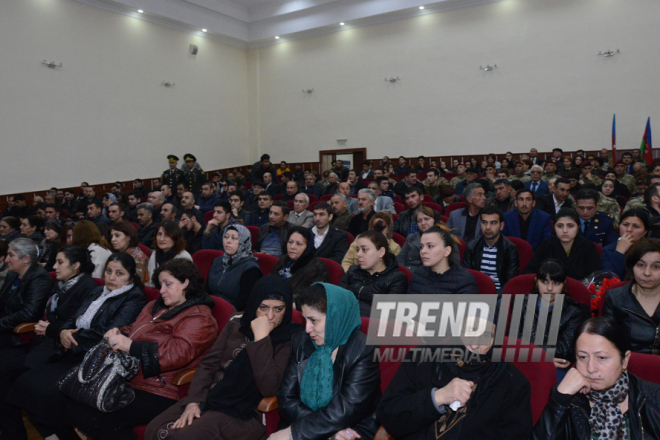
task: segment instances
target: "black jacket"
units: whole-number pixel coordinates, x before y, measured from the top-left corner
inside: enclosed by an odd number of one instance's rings
[[[570,361],[571,363],[575,362],[574,341],[575,332],[582,323],[591,316],[588,306],[576,302],[567,294],[565,294],[559,325],[558,335],[556,341],[554,357]],[[549,347],[554,347],[547,344],[552,318],[552,310],[547,314],[543,343],[538,345],[547,351]],[[535,344],[535,340],[537,332],[537,326],[539,318],[539,307],[537,302],[534,306],[534,318],[530,341]],[[522,340],[522,336],[524,331],[524,319],[521,319],[518,338]],[[528,303],[529,296],[526,296],[521,310],[526,311]],[[532,293],[538,293],[538,291]]]
[[[449,438],[471,440],[527,440],[531,434],[533,425],[530,401],[531,389],[528,379],[514,366],[503,362],[492,362],[485,373],[477,381],[477,387],[486,387],[487,393],[479,395],[479,389],[472,395],[463,412],[445,412],[444,416],[436,409],[432,395],[433,388],[442,388],[457,376],[448,366],[446,362],[421,361],[420,356],[412,359],[410,350],[406,356],[407,360],[401,363],[394,377],[390,383],[378,407],[378,418],[389,434],[399,440],[434,440],[444,438],[439,431],[443,428],[449,428],[446,432]],[[452,420],[461,422],[453,428]],[[459,429],[461,431],[452,433],[452,429]],[[424,348],[448,348],[426,346]]]
[[[408,287],[408,281],[406,275],[398,269],[398,263],[392,255],[385,270],[381,272],[377,272],[372,275],[368,271],[361,269],[359,265],[352,265],[340,281],[339,286],[352,291],[355,295],[359,302],[361,316],[366,317],[370,316],[372,302],[374,294],[406,294]]]
[[[137,317],[147,303],[146,297],[138,287],[135,286],[131,289],[118,296],[107,299],[92,318],[90,329],[81,329],[73,335],[78,345],[72,345],[69,351],[73,354],[81,354],[86,352],[102,340],[105,333],[112,328],[121,328],[134,322]],[[97,289],[85,298],[85,300],[73,316],[61,325],[61,329],[76,329],[76,319],[83,315],[93,301],[103,294],[104,287],[97,287]]]
[[[19,285],[10,296],[9,292],[12,286],[19,276],[15,272],[9,272],[0,292],[0,332],[13,332],[14,327],[22,323],[35,322],[43,318],[43,314],[46,303],[53,288],[53,282],[50,274],[35,262],[26,271]]]
[[[156,236],[159,226],[159,224],[153,222],[145,227],[141,227],[138,231],[139,243],[144,245],[148,247],[152,247],[152,243]]]
[[[91,296],[98,287],[91,275],[87,274],[83,274],[76,284],[58,298],[57,306],[53,312],[46,310],[46,316],[49,324],[46,330],[46,336],[53,338],[59,338],[59,334],[62,328],[62,324],[71,318],[76,313],[87,297]],[[51,297],[59,292],[59,288],[56,283],[51,294]]]
[[[510,280],[519,274],[520,269],[518,248],[512,242],[500,234],[500,238],[496,243],[497,252],[496,267],[497,276],[499,280],[501,288]],[[463,266],[468,269],[480,270],[483,256],[483,251],[485,243],[485,237],[481,236],[478,240],[470,242],[467,246],[463,260]]]
[[[631,351],[636,352],[658,355],[660,354],[660,307],[657,308],[653,316],[649,316],[643,308],[632,292],[633,282],[628,284],[608,291],[605,300],[602,315],[612,317],[619,325],[626,334],[631,344]]]
[[[292,266],[290,270],[292,276],[287,280],[293,292],[295,301],[301,292],[316,282],[329,282],[330,278],[327,268],[324,262],[315,257],[313,252],[298,259]],[[287,254],[284,254],[275,265],[270,274],[280,276],[279,271],[285,268],[291,260]]]
[[[547,194],[537,198],[535,208],[543,211],[547,213],[551,216],[552,221],[554,221],[556,217],[556,213],[553,194]],[[561,208],[571,208],[574,206],[569,198],[561,206]]]
[[[329,225],[329,229],[326,236],[320,246],[315,251],[316,256],[318,257],[330,259],[340,264],[347,252],[349,247],[349,242],[347,233]]]
[[[286,247],[287,241],[291,228],[293,228],[293,225],[287,221],[284,225],[276,230],[279,236],[283,254],[287,253],[286,252]],[[256,245],[253,250],[255,252],[260,252],[261,244],[265,237],[269,235],[273,227],[268,222],[260,227],[257,236]]]
[[[588,440],[592,439],[589,418],[592,409],[586,396],[580,393],[573,395],[561,394],[554,386],[550,398],[540,418],[534,428],[532,440]],[[656,384],[649,383],[629,373],[628,412],[629,421],[628,425],[632,439],[639,439],[654,440],[660,438],[660,387]]]
[[[307,333],[298,333],[291,338],[291,355],[277,397],[281,423],[285,426],[291,426],[291,433],[294,440],[320,440],[329,438],[342,429],[352,428],[364,439],[372,439],[378,427],[375,410],[381,396],[380,385],[380,371],[378,363],[373,361],[374,345],[366,345],[366,337],[360,330],[355,329],[345,344],[339,347],[334,365],[333,398],[325,408],[313,411],[300,401],[300,382],[309,358],[315,352],[315,347]]]
[[[405,199],[405,191],[410,187],[406,184],[404,179],[400,180],[402,181],[397,182],[394,186],[393,190],[395,194],[400,196],[404,201]],[[420,188],[420,189],[423,195],[426,191],[422,182],[417,181],[416,183],[412,185],[412,186]]]
[[[568,257],[559,239],[555,236],[549,237],[544,240],[534,252],[530,261],[522,273],[527,274],[535,274],[542,262],[548,259],[556,259],[564,265],[566,272],[566,276],[579,280],[584,278],[593,272],[600,270],[601,266],[600,257],[596,248],[595,244],[590,241],[583,236],[578,234],[575,239]]]
[[[452,265],[443,275],[432,271],[430,267],[421,266],[414,271],[408,291],[409,294],[479,294],[479,291],[476,279],[463,267],[456,265]]]

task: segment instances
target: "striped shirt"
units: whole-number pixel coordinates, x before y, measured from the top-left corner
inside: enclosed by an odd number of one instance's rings
[[[493,281],[495,285],[496,289],[500,290],[500,281],[498,277],[496,269],[497,255],[497,247],[495,246],[491,247],[485,244],[484,244],[482,261],[481,264],[480,271],[485,274],[489,276]]]

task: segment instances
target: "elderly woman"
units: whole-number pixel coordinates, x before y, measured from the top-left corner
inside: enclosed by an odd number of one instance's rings
[[[642,208],[634,208],[622,214],[619,229],[620,238],[616,241],[604,247],[601,254],[602,270],[614,272],[621,280],[626,276],[625,261],[626,253],[637,243],[645,237],[649,230],[650,226],[650,221],[648,211]]]
[[[660,439],[660,417],[659,386],[645,381],[627,371],[631,351],[625,334],[612,318],[604,316],[585,321],[576,332],[575,350],[577,357],[576,365],[566,375],[559,385],[552,389],[549,401],[534,429],[532,439],[537,440],[561,439],[567,440],[616,439]]]
[[[138,359],[141,367],[136,377],[129,382],[135,393],[135,400],[124,408],[107,414],[68,398],[66,421],[70,427],[56,431],[60,440],[76,439],[77,435],[71,427],[75,427],[92,438],[103,440],[122,440],[135,438],[131,428],[148,423],[155,417],[177,401],[178,391],[172,380],[182,369],[196,366],[217,338],[217,324],[211,313],[214,302],[203,290],[203,278],[191,260],[173,259],[158,267],[154,273],[155,283],[162,296],[147,304],[133,323],[120,329],[116,327],[104,334],[114,351],[123,351]]]
[[[393,222],[391,214],[388,212],[379,212],[374,214],[369,223],[368,230],[374,230],[383,234],[388,240],[389,251],[396,256],[400,253],[401,247],[392,239],[394,222]],[[345,272],[353,265],[358,264],[357,251],[354,246],[350,246],[341,264]]]
[[[148,258],[139,246],[139,240],[137,230],[130,222],[124,220],[120,220],[112,223],[108,232],[110,244],[114,252],[123,252],[127,253],[133,257],[136,263],[137,270],[137,274],[141,279],[144,284],[148,279],[148,275],[147,266]]]
[[[241,311],[245,309],[254,286],[263,275],[256,258],[252,255],[250,231],[245,227],[237,223],[228,226],[224,232],[223,241],[224,255],[215,259],[212,264],[207,277],[206,291],[212,295],[220,297],[230,302],[236,310]]]
[[[287,242],[287,253],[278,260],[271,272],[272,275],[278,275],[287,280],[293,291],[295,302],[301,292],[310,286],[314,283],[319,281],[328,282],[330,278],[326,265],[322,261],[315,257],[314,248],[314,241],[309,229],[299,226],[295,226],[291,228]]]
[[[381,396],[380,385],[380,370],[377,362],[373,362],[374,346],[366,344],[366,336],[360,331],[361,323],[358,302],[351,291],[329,284],[317,283],[301,294],[299,301],[306,321],[305,334],[296,334],[291,341],[291,356],[277,397],[282,429],[270,436],[270,440],[295,440],[350,439],[355,438],[372,439],[378,426],[375,410]]]
[[[9,272],[0,291],[0,348],[8,347],[19,344],[18,335],[13,334],[14,328],[21,323],[35,322],[42,317],[47,300],[53,285],[52,277],[37,263],[38,255],[38,249],[36,244],[28,238],[18,238],[9,243],[5,261]]]
[[[532,431],[533,425],[530,401],[531,387],[526,377],[514,366],[504,361],[492,362],[494,337],[488,343],[479,345],[466,342],[451,349],[466,354],[465,360],[436,362],[414,361],[409,351],[389,385],[378,407],[378,417],[389,434],[400,440],[468,439],[473,440],[491,440],[528,439]],[[486,325],[490,324],[493,333],[496,327],[486,321]]]
[[[293,294],[287,282],[280,277],[269,275],[262,278],[255,284],[244,312],[233,316],[223,330],[208,354],[198,365],[187,396],[149,423],[145,436],[145,440],[178,440],[212,438],[219,440],[250,440],[265,438],[265,428],[260,419],[253,416],[262,396],[273,396],[279,388],[291,350],[291,336],[302,331],[300,326],[291,322],[292,316]]]
[[[49,272],[53,270],[57,253],[60,246],[59,241],[61,229],[61,222],[55,218],[50,220],[47,220],[44,226],[44,238],[40,245],[42,252],[39,258],[39,262],[45,270]]]
[[[605,299],[605,303],[602,314],[613,318],[621,328],[631,344],[631,351],[652,354],[660,355],[660,341],[658,337],[660,322],[660,243],[656,240],[642,239],[627,252],[625,263],[627,272],[632,282],[623,286],[608,291]]]
[[[96,225],[90,221],[82,221],[74,226],[72,244],[88,250],[91,256],[92,262],[95,266],[92,276],[95,278],[102,278],[107,260],[112,253],[106,240],[100,232]]]
[[[395,256],[388,251],[388,241],[382,233],[371,230],[360,234],[353,243],[357,247],[358,265],[352,266],[340,281],[339,286],[348,289],[353,292],[359,302],[360,315],[366,317],[370,316],[373,296],[377,294],[405,294],[408,288],[408,281],[406,275],[399,270]]]
[[[40,231],[41,226],[42,228],[43,221],[40,216],[31,215],[24,218],[20,219],[20,231],[21,235],[30,239],[34,241],[38,246],[42,242],[44,238]]]
[[[15,217],[9,216],[0,219],[0,240],[10,242],[16,238],[20,237],[21,233],[19,229],[21,224],[20,220]]]
[[[166,221],[161,224],[158,229],[152,246],[153,250],[148,263],[148,272],[149,282],[145,285],[154,286],[153,274],[157,267],[174,258],[181,258],[192,261],[191,255],[185,250],[186,244],[183,234],[176,222],[170,221]]]
[[[85,297],[80,306],[70,318],[59,326],[58,344],[60,356],[54,361],[34,367],[19,376],[9,391],[6,401],[10,404],[21,408],[31,415],[32,420],[42,426],[44,430],[61,429],[66,426],[66,411],[68,399],[58,388],[57,381],[82,361],[87,351],[100,342],[107,331],[116,327],[123,327],[132,323],[146,304],[146,300],[141,290],[141,281],[136,275],[135,261],[126,253],[115,253],[108,258],[104,270],[105,286],[99,287]],[[64,436],[60,440],[68,438]]]
[[[74,315],[80,305],[97,287],[90,274],[94,268],[87,251],[75,246],[68,246],[57,252],[54,268],[57,281],[46,306],[46,311],[35,327],[36,338],[30,344],[23,344],[0,351],[0,428],[7,437],[13,439],[26,439],[27,435],[23,422],[20,408],[5,402],[7,395],[15,380],[23,373],[31,368],[58,360],[61,356],[61,348],[57,343],[61,325]]]

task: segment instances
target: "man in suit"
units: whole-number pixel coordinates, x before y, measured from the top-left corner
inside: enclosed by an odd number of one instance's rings
[[[542,196],[537,199],[537,209],[541,210],[550,215],[552,221],[554,221],[557,212],[562,208],[572,208],[572,201],[568,198],[570,194],[570,183],[567,179],[559,178],[555,180],[552,193]]]
[[[266,192],[267,192],[273,196],[280,194],[284,192],[283,188],[278,184],[276,180],[274,180],[272,173],[268,172],[263,174],[263,181],[266,186],[265,188]]]
[[[524,185],[526,189],[530,189],[534,194],[535,196],[539,197],[544,195],[549,194],[548,183],[542,180],[543,172],[543,167],[536,165],[531,168],[530,173],[532,180],[525,182]]]
[[[452,211],[449,218],[448,225],[453,230],[455,234],[463,239],[467,244],[480,238],[482,234],[479,218],[480,213],[486,204],[486,198],[484,189],[480,183],[471,183],[465,187],[463,194],[467,203],[467,207]]]
[[[592,242],[604,247],[618,240],[618,232],[615,226],[615,220],[611,215],[597,210],[599,195],[596,190],[588,189],[579,190],[575,196],[576,202],[576,210],[580,218],[580,233]]]
[[[551,219],[549,214],[537,209],[534,209],[536,202],[533,192],[528,188],[517,190],[516,197],[516,210],[505,213],[504,218],[505,225],[502,234],[508,236],[524,239],[531,245],[533,249],[536,249],[544,239],[552,235]]]
[[[533,165],[541,165],[543,164],[543,160],[539,157],[538,156],[538,150],[535,148],[530,148],[529,160],[531,160]]]
[[[329,225],[333,218],[333,210],[329,204],[325,203],[320,203],[315,206],[313,215],[315,225],[311,230],[314,241],[315,254],[317,257],[328,258],[340,264],[348,250],[349,246],[348,234]]]
[[[374,174],[372,168],[372,163],[369,161],[365,161],[362,165],[362,171],[360,174],[361,179],[366,179],[370,178],[372,179],[374,178]]]
[[[369,183],[368,188],[372,190],[377,195],[375,206],[375,212],[387,211],[392,214],[396,214],[396,211],[394,207],[393,200],[389,197],[385,195],[381,194],[380,188],[378,183],[374,181]]]
[[[309,195],[313,195],[320,199],[322,190],[316,183],[315,177],[311,172],[305,176],[304,180],[305,184],[301,189],[301,191]]]
[[[289,215],[287,221],[295,226],[302,226],[306,228],[311,228],[314,224],[313,213],[307,210],[307,208],[309,205],[309,197],[305,194],[300,193],[296,195],[294,199],[294,210]]]

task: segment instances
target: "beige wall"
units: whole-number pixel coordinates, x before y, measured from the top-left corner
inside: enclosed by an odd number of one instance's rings
[[[660,71],[660,27],[656,24],[660,13],[660,3],[654,0],[506,0],[481,6],[428,15],[250,50],[250,59],[257,58],[259,95],[258,105],[259,137],[250,138],[252,150],[276,152],[283,160],[317,160],[319,149],[337,148],[336,139],[347,138],[346,148],[367,147],[369,158],[415,154],[448,155],[529,150],[532,145],[545,152],[557,146],[568,150],[601,148],[610,146],[612,113],[617,114],[619,148],[638,148],[647,117],[660,122],[658,75]],[[620,48],[622,53],[609,59],[597,56],[599,51]],[[497,71],[480,72],[479,65],[498,63]],[[392,85],[383,78],[398,75],[401,81]],[[302,88],[315,88],[313,95],[303,95]]]
[[[247,78],[246,51],[158,25],[81,4],[71,0],[3,0],[0,5],[0,51],[2,55],[0,71],[0,194],[77,185],[83,180],[99,183],[159,175],[167,166],[166,154],[194,153],[205,169],[246,164],[252,157],[248,151]],[[39,64],[45,59],[63,63],[63,69],[50,69]],[[198,44],[199,52],[195,57],[187,52],[191,43]],[[161,86],[161,81],[175,81],[173,89]]]

